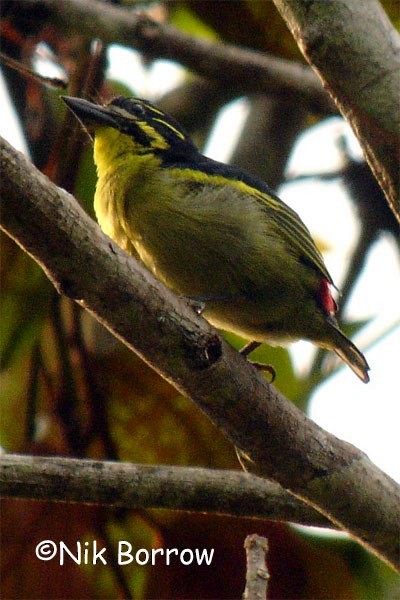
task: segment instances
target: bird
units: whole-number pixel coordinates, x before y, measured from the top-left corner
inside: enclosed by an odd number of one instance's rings
[[[339,328],[335,315],[337,307],[333,294],[333,280],[309,231],[296,212],[283,202],[263,180],[234,166],[217,161],[203,155],[177,121],[150,101],[138,98],[118,96],[105,105],[80,98],[62,96],[63,100],[88,132],[93,141],[97,178],[94,205],[96,217],[102,230],[121,247],[139,260],[163,283],[178,294],[202,304],[204,317],[214,326],[237,334],[250,341],[244,355],[263,343],[279,345],[302,338],[336,353],[364,383],[369,381],[369,367],[363,354]]]

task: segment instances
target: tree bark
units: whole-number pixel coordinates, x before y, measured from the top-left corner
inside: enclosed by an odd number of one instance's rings
[[[208,323],[152,276],[146,269],[107,238],[70,195],[58,188],[32,166],[24,156],[2,139],[0,146],[0,163],[2,174],[2,198],[1,227],[40,264],[58,290],[72,297],[180,391],[195,402],[238,448],[256,464],[258,474],[271,479],[318,510],[396,568],[399,562],[399,522],[400,488],[392,479],[377,468],[361,451],[321,429],[285,398],[247,361],[230,347]]]
[[[274,0],[306,59],[314,69],[335,101],[340,111],[352,128],[359,141],[368,162],[385,194],[392,211],[400,222],[400,201],[399,197],[400,183],[399,167],[400,155],[400,122],[399,99],[400,73],[400,36],[391,24],[381,4],[376,0],[336,0],[332,2],[322,2],[318,0]]]
[[[244,545],[246,552],[246,560],[247,564],[246,573],[246,587],[243,596],[243,600],[266,600],[269,576],[269,573],[266,566],[266,557],[268,550],[268,543],[267,539],[256,534],[253,534],[246,537]]]
[[[8,454],[0,456],[0,492],[3,497],[50,501],[85,503],[127,508],[157,508],[223,514],[235,516],[294,522],[303,525],[332,527],[330,521],[314,509],[300,501],[277,484],[247,473],[233,471],[160,465],[145,465],[117,462]]]
[[[195,73],[216,82],[223,88],[229,87],[237,95],[253,93],[264,93],[297,103],[301,102],[311,110],[325,114],[336,113],[335,106],[313,72],[309,67],[298,62],[276,57],[270,54],[258,52],[225,43],[215,43],[190,36],[171,26],[155,22],[139,11],[134,11],[95,0],[21,0],[18,12],[32,18],[37,8],[43,22],[43,14],[63,31],[74,32],[95,39],[99,38],[105,43],[124,45],[137,50],[149,59],[162,58],[175,60]]]

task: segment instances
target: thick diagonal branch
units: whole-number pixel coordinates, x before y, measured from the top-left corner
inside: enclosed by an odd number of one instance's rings
[[[6,142],[2,140],[0,146],[0,162],[2,174],[2,200],[1,227],[40,264],[59,291],[70,295],[179,390],[194,401],[225,434],[238,447],[257,465],[258,474],[274,480],[328,517],[335,525],[348,531],[361,542],[394,566],[399,562],[399,523],[400,489],[392,479],[383,473],[360,451],[321,429],[276,390],[242,357],[232,349],[208,323],[155,279],[152,275],[105,236],[71,196],[54,185]]]
[[[323,2],[319,0],[274,0],[304,55],[334,99],[341,113],[351,126],[359,141],[368,162],[385,194],[392,211],[400,222],[400,178],[399,171],[400,149],[400,122],[399,99],[400,71],[400,36],[390,22],[380,2],[376,0]]]

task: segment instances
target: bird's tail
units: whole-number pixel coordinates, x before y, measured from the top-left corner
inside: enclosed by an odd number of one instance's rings
[[[369,370],[369,366],[364,356],[354,344],[334,325],[330,323],[331,329],[331,333],[332,349],[354,372],[364,383],[369,383],[369,378],[368,372]]]

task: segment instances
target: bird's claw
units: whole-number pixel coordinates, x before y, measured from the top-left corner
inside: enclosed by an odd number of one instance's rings
[[[265,363],[254,361],[249,360],[250,363],[258,370],[264,371],[268,372],[271,376],[270,384],[274,381],[276,376],[276,372],[273,366]],[[239,352],[247,358],[249,354],[261,345],[261,342],[251,341],[242,348]]]
[[[272,365],[260,362],[254,361],[249,360],[250,364],[251,364],[258,370],[267,372],[271,375],[270,384],[271,382],[272,384],[276,377],[276,372],[273,366]]]

